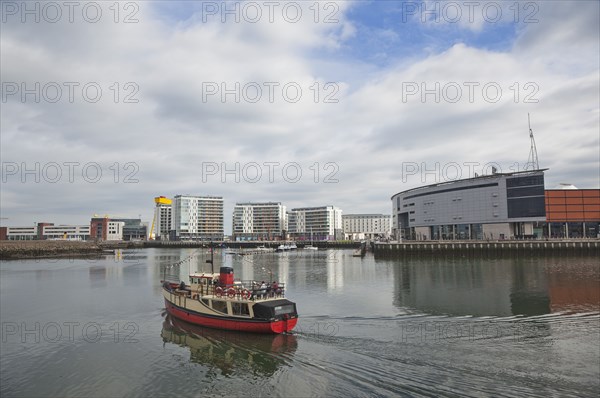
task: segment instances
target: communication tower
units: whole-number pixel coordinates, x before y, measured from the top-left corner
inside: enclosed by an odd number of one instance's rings
[[[528,159],[524,169],[527,170],[539,170],[539,164],[537,150],[535,141],[530,121],[530,116],[528,112],[529,135],[530,137],[530,151]]]

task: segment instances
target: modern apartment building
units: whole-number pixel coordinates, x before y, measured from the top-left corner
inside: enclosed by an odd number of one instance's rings
[[[342,210],[334,206],[322,206],[320,207],[315,207],[297,208],[288,213],[289,233],[291,237],[297,240],[343,240]]]
[[[238,241],[255,240],[276,240],[283,239],[286,231],[285,227],[286,221],[286,207],[279,202],[268,202],[264,203],[237,203],[234,208],[233,213],[233,222],[232,231],[233,239]]]
[[[155,197],[156,207],[153,222],[153,231],[150,231],[150,234],[153,234],[155,240],[168,240],[172,226],[172,200],[163,196]]]
[[[223,240],[224,234],[223,197],[209,196],[178,195],[174,197],[172,204],[172,215],[171,238],[174,240],[200,240],[204,241],[217,240]]]
[[[386,238],[390,236],[391,232],[391,216],[382,214],[349,214],[342,216],[343,228],[345,239],[356,240]]]

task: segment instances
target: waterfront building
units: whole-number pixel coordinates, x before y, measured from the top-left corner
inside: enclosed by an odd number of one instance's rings
[[[172,223],[172,200],[163,196],[159,196],[154,199],[156,204],[153,222],[153,230],[149,233],[154,235],[154,240],[168,240],[170,234]]]
[[[354,240],[358,240],[384,238],[388,238],[391,233],[391,216],[382,214],[349,214],[347,215],[342,215],[343,229],[345,239]]]
[[[342,210],[334,206],[323,206],[319,207],[315,207],[297,208],[288,213],[289,233],[291,237],[297,240],[339,240],[343,239],[342,215]]]
[[[504,239],[542,237],[546,217],[544,180],[544,169],[510,173],[497,173],[472,178],[439,183],[403,191],[392,196],[392,232],[396,238],[417,240],[440,239]]]
[[[14,227],[6,227],[6,236],[7,240],[38,240],[38,234],[36,226],[26,227],[20,227],[16,226]]]
[[[148,225],[139,218],[111,218],[110,221],[115,222],[123,222],[122,233],[122,240],[127,241],[133,241],[146,240],[148,235]]]
[[[90,225],[60,225],[56,226],[52,225],[43,225],[42,231],[43,239],[62,240],[78,240],[82,241],[90,239]]]
[[[232,239],[237,241],[254,240],[278,240],[284,238],[285,231],[286,207],[279,202],[268,202],[266,203],[236,203],[233,213]]]
[[[3,227],[6,232],[1,234],[4,235],[6,240],[45,240],[49,239],[54,240],[86,240],[90,238],[90,225],[63,225],[55,226],[53,223],[41,222],[36,224],[36,226],[26,227],[21,227],[17,226],[13,227]]]
[[[119,220],[111,219],[107,216],[102,217],[94,216],[90,222],[90,238],[93,239],[103,241],[119,241],[124,239],[124,235],[123,235],[125,223],[124,219]]]
[[[172,215],[171,238],[174,240],[201,240],[208,241],[212,240],[219,241],[223,240],[224,234],[223,201],[223,197],[209,196],[178,195],[174,197],[172,204]]]
[[[107,240],[108,226],[109,219],[108,216],[103,217],[93,216],[90,222],[90,238],[96,240]]]
[[[559,189],[550,189],[545,191],[546,213],[547,227],[544,231],[544,236],[554,238],[578,238],[582,237],[593,238],[600,237],[600,189],[578,189],[571,185],[564,185]]]
[[[116,221],[110,220],[107,224],[107,231],[105,240],[110,241],[119,241],[123,240],[123,232],[125,223],[122,221]]]

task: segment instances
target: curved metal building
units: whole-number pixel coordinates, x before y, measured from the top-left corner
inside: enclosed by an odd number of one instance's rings
[[[546,219],[544,179],[544,173],[547,169],[509,173],[500,173],[434,184],[412,189],[395,194],[392,198],[392,232],[398,238],[413,240],[446,239],[509,239],[542,236],[544,223]]]

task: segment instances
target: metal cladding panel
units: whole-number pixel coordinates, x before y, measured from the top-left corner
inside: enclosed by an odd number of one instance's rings
[[[408,216],[408,226],[412,227],[453,224],[486,223],[504,222],[507,218],[506,191],[503,180],[499,177],[492,177],[483,181],[476,181],[470,180],[458,181],[419,192],[418,194],[411,192],[400,194],[395,198],[395,213],[404,217]]]

